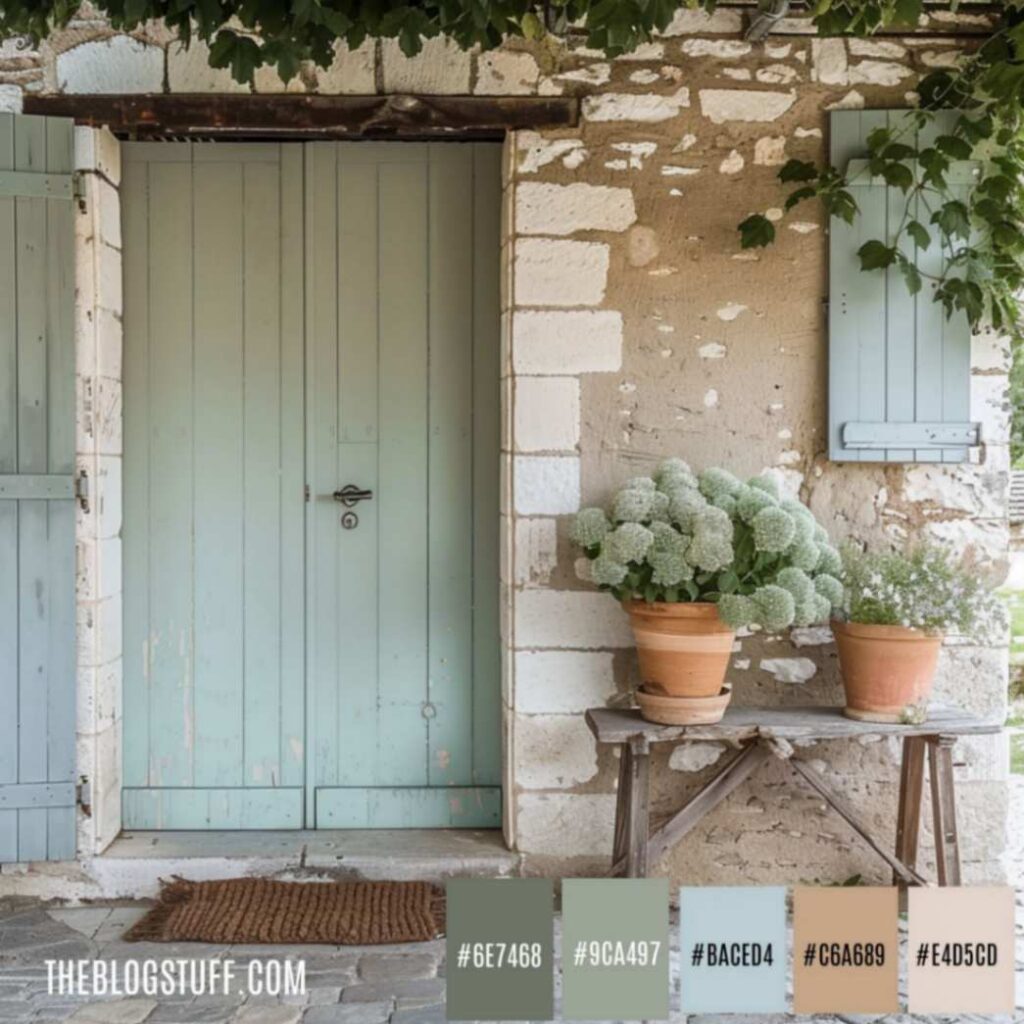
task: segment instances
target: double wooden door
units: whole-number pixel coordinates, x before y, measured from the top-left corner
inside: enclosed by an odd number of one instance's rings
[[[500,704],[497,549],[499,417],[498,267],[500,190],[499,147],[489,143],[259,143],[131,143],[124,147],[125,426],[124,505],[124,821],[127,828],[193,829],[490,826],[500,822]]]

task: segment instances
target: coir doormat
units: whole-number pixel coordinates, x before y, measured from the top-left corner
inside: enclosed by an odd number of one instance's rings
[[[162,885],[157,905],[125,934],[127,941],[191,941],[224,944],[317,944],[360,945],[426,941],[444,934],[445,904],[444,890],[427,882],[286,882],[254,878],[195,882],[177,878]]]

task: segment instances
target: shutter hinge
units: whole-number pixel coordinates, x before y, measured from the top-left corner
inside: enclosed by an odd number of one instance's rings
[[[90,502],[89,481],[87,473],[83,468],[75,477],[75,496],[83,512],[88,514],[90,510]]]
[[[72,186],[73,196],[81,213],[87,212],[85,175],[82,171],[73,172],[72,179]]]
[[[91,792],[91,784],[87,776],[82,775],[76,787],[76,803],[82,810],[83,814],[87,817],[91,817],[92,811],[91,805],[92,801]]]

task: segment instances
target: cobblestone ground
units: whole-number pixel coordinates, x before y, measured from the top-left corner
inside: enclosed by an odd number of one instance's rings
[[[388,947],[296,947],[179,945],[123,942],[120,936],[147,909],[143,905],[99,905],[54,909],[32,901],[0,901],[0,1024],[73,1021],[79,1024],[305,1024],[441,1024],[445,1019],[445,941]],[[233,994],[162,998],[73,998],[48,991],[45,960],[144,960],[148,959],[198,961],[233,959],[242,978]],[[1014,779],[1013,848],[1011,852],[1011,875],[1018,892],[1017,1011],[1011,1020],[1024,1023],[1024,775]],[[305,961],[306,991],[300,996],[277,997],[243,992],[248,963],[278,958]],[[1008,1021],[1012,1018],[962,1016],[922,1017],[904,1016],[879,1018],[834,1016],[813,1018],[813,1024],[856,1024],[871,1020],[893,1024],[941,1024]],[[676,1012],[671,1019],[678,1024],[767,1024],[812,1019],[789,1016],[685,1016]],[[672,976],[678,977],[678,930],[673,927]]]

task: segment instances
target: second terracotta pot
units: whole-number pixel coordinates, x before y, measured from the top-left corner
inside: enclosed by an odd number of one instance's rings
[[[713,697],[721,693],[734,642],[734,632],[722,622],[714,603],[649,603],[633,601],[623,603],[630,618],[637,647],[642,681],[649,693],[681,697]]]
[[[846,700],[845,715],[859,720],[888,723],[900,723],[920,720],[925,715],[943,637],[900,626],[871,625],[833,621],[832,628],[836,640]]]

